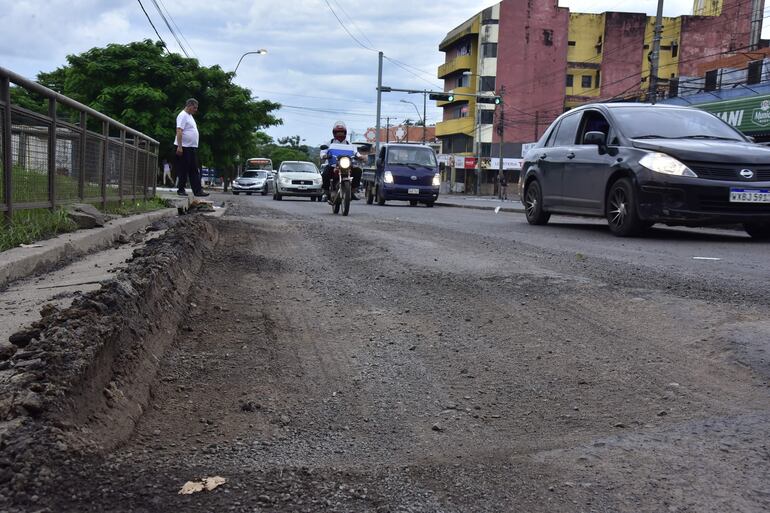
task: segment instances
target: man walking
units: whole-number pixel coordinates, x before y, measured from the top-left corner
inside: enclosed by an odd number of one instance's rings
[[[198,101],[192,97],[186,101],[185,107],[178,115],[176,121],[176,135],[174,143],[176,147],[176,167],[178,178],[177,184],[178,190],[177,194],[181,196],[187,196],[185,189],[186,183],[189,177],[191,188],[195,196],[202,197],[210,195],[203,191],[198,170],[198,157],[197,152],[199,141],[199,135],[196,122],[193,116],[198,111]]]

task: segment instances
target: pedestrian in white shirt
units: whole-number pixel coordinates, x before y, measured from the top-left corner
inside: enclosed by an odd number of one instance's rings
[[[200,197],[209,195],[202,189],[200,177],[198,171],[198,157],[197,152],[199,141],[199,135],[196,122],[193,116],[198,111],[198,100],[191,98],[186,101],[185,107],[178,115],[176,121],[176,135],[174,143],[176,147],[176,167],[178,178],[177,184],[178,190],[177,194],[181,196],[187,196],[185,189],[188,178],[194,195]]]

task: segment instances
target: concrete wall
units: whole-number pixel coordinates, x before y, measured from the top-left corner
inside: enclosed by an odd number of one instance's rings
[[[506,88],[506,120],[505,141],[532,142],[542,134],[548,123],[562,112],[565,92],[564,79],[567,62],[567,43],[569,23],[569,9],[558,7],[558,0],[502,0],[500,8],[497,85]],[[546,45],[544,31],[551,31],[552,45]],[[495,132],[494,142],[499,142],[499,137]]]

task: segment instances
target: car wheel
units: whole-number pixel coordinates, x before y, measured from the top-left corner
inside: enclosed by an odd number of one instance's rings
[[[416,200],[410,200],[409,202],[410,206],[416,206],[418,203],[418,201]]]
[[[268,193],[268,189],[266,185],[261,192],[262,197],[263,196],[266,196]]]
[[[756,223],[744,223],[744,229],[753,239],[765,241],[770,240],[770,222],[761,223],[760,221]]]
[[[606,205],[606,216],[610,230],[615,236],[627,237],[636,235],[642,232],[650,226],[649,223],[642,221],[639,217],[637,210],[637,202],[634,187],[630,179],[626,178],[622,178],[613,183],[608,193]]]
[[[380,206],[384,206],[386,202],[379,186],[376,190],[376,200],[378,205]]]
[[[432,208],[434,206],[434,202],[432,201],[428,201],[430,202],[426,202],[425,205],[428,208]]]
[[[542,205],[542,193],[540,185],[538,181],[534,180],[527,186],[524,197],[525,216],[528,222],[533,225],[544,225],[550,220],[550,213],[544,212]]]
[[[232,194],[235,195],[239,195],[239,192],[232,191]]]

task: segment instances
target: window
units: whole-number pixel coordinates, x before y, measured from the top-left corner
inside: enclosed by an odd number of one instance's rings
[[[566,77],[566,87],[573,87],[574,81],[574,76],[571,74],[567,74]]]
[[[494,120],[494,110],[490,109],[484,109],[479,111],[480,124],[493,124]]]
[[[604,116],[599,112],[590,110],[584,113],[578,140],[582,144],[586,133],[594,131],[602,132],[606,138],[609,134],[610,126]]]
[[[552,46],[553,44],[553,30],[548,29],[544,29],[543,32],[543,41],[545,46]]]
[[[460,75],[457,79],[457,87],[469,87],[470,84],[470,80],[471,76],[469,75]]]
[[[706,72],[705,77],[705,85],[704,87],[705,91],[713,91],[717,89],[717,74],[718,70],[712,70]]]
[[[590,89],[592,86],[592,77],[589,75],[585,75],[581,76],[581,85],[583,88]]]
[[[491,155],[491,143],[481,143],[479,148],[481,157],[490,157]]]
[[[571,146],[575,144],[577,130],[579,122],[581,118],[580,114],[575,114],[564,117],[561,121],[554,138],[553,146]]]
[[[595,77],[595,84],[596,88],[599,88],[600,86],[600,70],[596,70]]]
[[[763,61],[759,60],[749,62],[748,67],[747,84],[758,84],[761,79],[761,74]]]
[[[499,23],[499,20],[493,18],[493,9],[494,8],[490,7],[482,11],[482,25],[497,24]]]
[[[568,41],[568,46],[575,47],[576,45],[576,41]]]
[[[495,76],[482,76],[481,79],[480,91],[495,91]]]
[[[497,43],[482,43],[482,57],[494,58],[497,57]]]
[[[678,46],[677,42],[672,42],[671,47],[671,52],[672,58],[674,58],[678,56]]]

